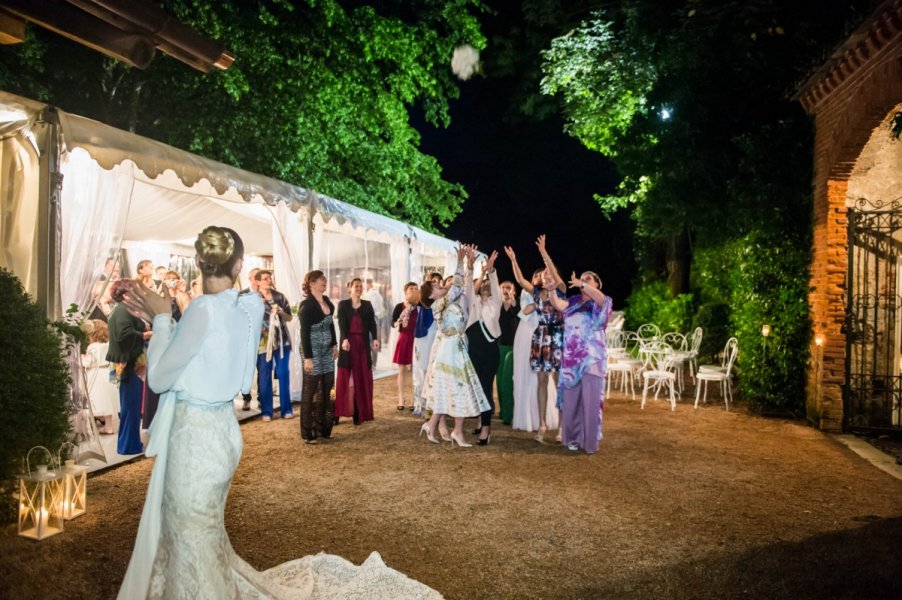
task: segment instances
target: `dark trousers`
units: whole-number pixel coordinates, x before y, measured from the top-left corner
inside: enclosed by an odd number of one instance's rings
[[[335,411],[334,400],[330,397],[334,382],[334,371],[318,375],[304,374],[302,392],[300,425],[302,439],[311,440],[321,437],[326,439],[330,438],[334,420]]]
[[[493,384],[500,360],[497,339],[489,342],[483,333],[481,324],[477,321],[467,329],[468,347],[468,353],[488,402],[490,409],[481,413],[481,426],[490,426],[495,407],[493,395]]]

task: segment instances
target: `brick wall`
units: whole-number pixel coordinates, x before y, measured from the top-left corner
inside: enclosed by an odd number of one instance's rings
[[[814,228],[809,299],[813,329],[808,377],[807,412],[809,420],[822,429],[835,431],[842,429],[843,415],[842,388],[845,376],[845,337],[841,330],[845,314],[844,295],[848,256],[847,210],[846,206],[848,181],[860,153],[872,136],[889,134],[875,129],[902,100],[902,36],[897,18],[877,25],[858,46],[847,54],[848,59],[831,71],[824,72],[822,84],[811,83],[800,99],[815,121],[814,172]],[[899,11],[900,3],[890,3],[892,11]],[[814,342],[820,335],[824,344],[819,347]]]
[[[824,430],[837,430],[841,428],[843,411],[842,394],[845,372],[845,337],[841,330],[844,321],[845,309],[843,299],[847,260],[847,210],[845,205],[847,181],[826,181],[824,185],[824,195],[814,203],[814,227],[809,302],[812,318],[813,332],[810,353],[811,359],[808,375],[808,419]],[[819,336],[824,342],[818,347],[816,341]]]

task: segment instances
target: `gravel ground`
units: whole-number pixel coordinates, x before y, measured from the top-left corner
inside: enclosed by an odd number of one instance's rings
[[[356,428],[343,422],[328,445],[304,446],[298,438],[298,420],[244,423],[244,455],[234,478],[225,521],[235,550],[259,570],[321,550],[361,563],[373,549],[380,552],[387,564],[439,590],[448,598],[902,598],[902,482],[874,468],[845,447],[800,422],[766,419],[713,403],[694,411],[687,396],[672,413],[662,400],[640,411],[638,401],[614,394],[605,410],[605,438],[597,455],[574,454],[557,445],[538,445],[527,433],[496,426],[491,446],[462,449],[417,440],[418,419],[394,409],[394,380],[376,381],[376,421]],[[89,478],[89,513],[68,524],[64,533],[37,543],[17,536],[13,525],[0,532],[0,598],[24,599],[113,598],[123,577],[135,535],[153,461],[140,459]]]

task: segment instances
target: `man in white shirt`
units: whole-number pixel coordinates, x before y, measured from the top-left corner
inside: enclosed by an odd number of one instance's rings
[[[501,334],[499,319],[502,302],[501,292],[494,264],[498,254],[493,250],[486,263],[483,277],[475,283],[468,277],[466,289],[468,309],[467,333],[468,345],[468,353],[491,408],[481,414],[481,424],[477,431],[479,435],[479,445],[489,444],[491,419],[494,412],[493,384],[500,358],[498,347],[498,339]],[[472,272],[473,263],[468,268]]]

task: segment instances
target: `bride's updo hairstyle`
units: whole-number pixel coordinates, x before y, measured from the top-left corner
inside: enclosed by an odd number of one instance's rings
[[[225,227],[209,226],[200,233],[194,245],[197,253],[197,263],[203,277],[232,277],[234,267],[238,260],[243,259],[244,249],[242,240],[234,230]]]

